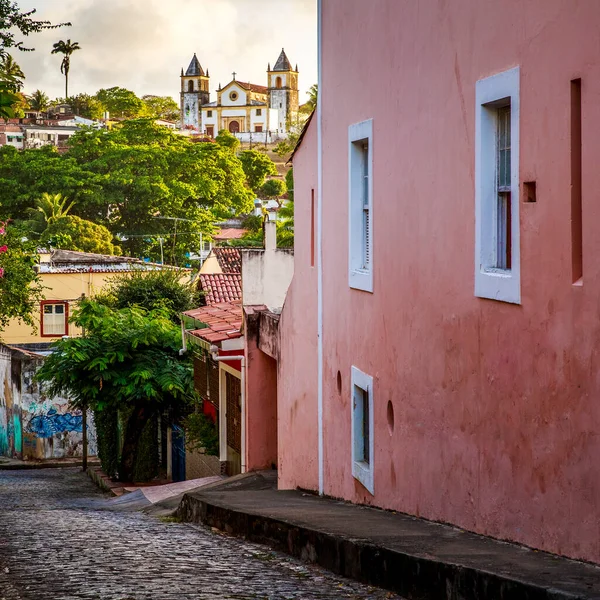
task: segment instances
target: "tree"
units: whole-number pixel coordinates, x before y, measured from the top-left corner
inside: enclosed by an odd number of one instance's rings
[[[96,120],[102,119],[107,108],[95,97],[82,93],[63,101],[66,103],[68,102],[76,115],[89,119]],[[57,103],[61,103],[58,100]]]
[[[305,105],[307,108],[307,113],[309,114],[313,112],[317,108],[318,96],[318,84],[313,84],[310,88],[308,92],[309,98]]]
[[[284,181],[279,179],[269,179],[262,185],[259,191],[260,196],[265,199],[271,199],[275,198],[278,200],[286,191],[286,185]]]
[[[77,50],[81,49],[78,42],[72,42],[69,38],[67,41],[61,40],[53,44],[53,49],[50,54],[63,54],[63,58],[61,64],[61,71],[65,76],[65,97],[68,98],[68,78],[70,67],[70,59],[72,54]]]
[[[277,229],[277,247],[293,247],[294,243],[294,205],[293,201],[288,201],[282,206],[278,212]]]
[[[81,211],[78,216],[87,216],[83,213],[99,214],[98,207],[104,200],[101,194],[104,181],[67,154],[60,154],[55,147],[48,145],[38,149],[28,149],[21,151],[9,146],[0,147],[0,218],[10,218],[23,221],[32,218],[29,210],[44,193],[55,194],[60,193],[74,201]]]
[[[235,154],[240,145],[240,141],[231,133],[225,129],[221,129],[215,139],[215,140],[221,147],[229,149],[233,153]]]
[[[246,150],[238,154],[247,180],[248,185],[253,191],[258,192],[259,188],[265,183],[267,176],[277,175],[277,169],[274,162],[266,155],[262,152],[255,150]]]
[[[31,325],[35,324],[31,315],[42,296],[43,289],[39,282],[39,278],[34,268],[36,260],[35,247],[32,243],[24,241],[23,232],[12,226],[7,227],[5,223],[0,223],[0,333],[10,319],[17,318]]]
[[[47,228],[59,219],[65,217],[73,206],[73,202],[67,206],[68,199],[60,194],[49,194],[45,192],[40,198],[36,199],[35,207],[28,209],[32,216],[32,218],[29,224],[32,230],[40,232]]]
[[[19,33],[24,36],[50,29],[54,29],[72,25],[69,23],[64,23],[53,25],[50,21],[44,20],[37,20],[31,17],[36,13],[35,9],[28,11],[23,11],[19,8],[17,3],[12,0],[0,0],[0,59],[3,59],[7,54],[7,48],[16,48],[21,51],[32,51],[35,49],[26,47],[22,41],[18,41],[16,37]]]
[[[64,215],[53,220],[44,231],[41,238],[42,244],[56,248],[84,252],[113,255],[122,254],[119,246],[113,244],[114,235],[105,227],[74,215]]]
[[[30,109],[38,112],[42,112],[47,110],[50,104],[49,98],[42,90],[37,90],[28,97],[28,100]]]
[[[0,79],[9,85],[15,93],[18,92],[22,89],[25,76],[20,66],[16,62],[11,55],[6,54],[0,62]]]
[[[144,105],[144,115],[148,117],[167,120],[170,121],[178,121],[180,117],[180,112],[179,105],[174,101],[172,97],[168,96],[145,95],[141,98]]]
[[[72,321],[86,332],[85,337],[65,339],[56,343],[53,352],[45,361],[38,373],[38,379],[48,383],[48,394],[68,394],[76,408],[88,407],[97,412],[108,410],[126,411],[129,415],[124,431],[124,438],[118,475],[119,481],[132,481],[140,436],[148,420],[164,409],[178,409],[193,398],[193,376],[191,360],[188,355],[180,356],[181,332],[164,309],[147,311],[138,307],[117,310],[86,299],[75,312]]]
[[[115,277],[105,293],[100,296],[96,296],[96,301],[115,309],[120,309],[137,306],[146,310],[163,309],[167,310],[174,322],[178,324],[180,320],[180,313],[200,305],[200,298],[195,285],[190,281],[186,282],[184,278],[188,276],[185,271],[170,269],[158,269],[153,271],[138,270]]]
[[[112,116],[124,118],[134,118],[140,116],[144,107],[144,103],[132,91],[119,87],[113,87],[106,89],[102,89],[97,92],[96,97],[106,108]]]
[[[14,92],[10,83],[2,81],[0,81],[0,118],[6,119],[15,118],[18,112],[18,106],[21,100],[20,95]]]
[[[293,203],[294,197],[294,182],[293,167],[286,172],[285,181],[287,189],[288,199]]]

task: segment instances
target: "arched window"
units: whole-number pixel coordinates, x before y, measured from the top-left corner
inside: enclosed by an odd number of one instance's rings
[[[276,88],[281,88],[282,86],[282,79],[279,75],[276,79]]]
[[[193,92],[194,90],[194,83],[191,79],[188,83],[188,92]]]

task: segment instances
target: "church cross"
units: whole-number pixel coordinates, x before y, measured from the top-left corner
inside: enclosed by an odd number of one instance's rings
[[[232,73],[233,77],[234,82],[236,78],[236,72],[234,72]]]

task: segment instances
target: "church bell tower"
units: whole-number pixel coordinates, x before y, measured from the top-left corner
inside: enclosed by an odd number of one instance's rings
[[[268,84],[269,108],[278,110],[278,123],[271,122],[270,127],[271,131],[276,129],[280,133],[287,133],[289,122],[293,121],[297,118],[299,105],[298,78],[298,68],[293,69],[291,64],[286,55],[283,48],[281,53],[273,68],[268,65]]]
[[[181,117],[181,128],[190,130],[201,131],[201,107],[210,102],[209,81],[209,75],[208,71],[205,73],[198,60],[195,53],[186,72],[181,71],[181,99],[180,103]]]

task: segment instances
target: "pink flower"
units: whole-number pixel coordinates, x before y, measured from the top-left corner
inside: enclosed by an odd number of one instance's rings
[[[3,253],[7,252],[8,248],[8,246],[6,245],[4,245],[0,247],[0,254]]]
[[[4,274],[4,270],[1,266],[0,268],[0,278],[2,278]]]
[[[4,227],[0,227],[0,235],[5,235],[5,229]]]

